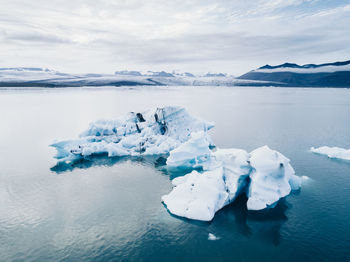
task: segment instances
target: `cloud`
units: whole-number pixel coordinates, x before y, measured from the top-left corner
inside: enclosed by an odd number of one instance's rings
[[[0,12],[0,47],[3,52],[1,66],[44,66],[70,72],[112,72],[119,68],[160,70],[175,68],[190,71],[220,71],[239,74],[266,63],[281,63],[286,61],[304,63],[314,63],[348,59],[350,37],[347,33],[350,20],[350,9],[347,1],[313,0],[279,0],[273,1],[263,0],[249,1],[241,0],[231,1],[219,0],[214,2],[209,0],[171,1],[152,0],[146,1],[132,0],[128,1],[114,0],[53,0],[49,2],[42,0],[31,1],[17,0],[4,0]]]
[[[73,43],[71,40],[59,37],[60,36],[46,34],[38,33],[27,33],[9,34],[5,33],[3,36],[3,41],[7,41],[11,44],[21,44],[19,43],[26,44],[33,44],[31,43],[38,44],[44,44],[42,45],[52,44]]]

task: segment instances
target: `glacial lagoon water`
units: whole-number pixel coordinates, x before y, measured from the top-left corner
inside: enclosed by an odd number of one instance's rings
[[[326,89],[226,87],[105,87],[107,88],[15,89],[0,89],[0,261],[278,261],[350,261],[350,162],[330,159],[309,152],[309,147],[326,145],[350,148],[350,89]],[[171,191],[171,179],[179,174],[169,173],[164,166],[164,159],[155,157],[115,158],[98,157],[73,165],[57,165],[53,157],[55,149],[48,147],[53,141],[74,138],[95,119],[117,117],[131,111],[143,111],[151,107],[160,107],[167,105],[185,106],[192,114],[214,122],[216,126],[210,133],[217,146],[222,148],[231,147],[242,148],[249,151],[266,144],[290,158],[297,175],[310,177],[303,182],[302,189],[284,199],[273,209],[266,212],[248,212],[245,207],[246,199],[241,198],[217,213],[213,221],[209,223],[192,221],[171,216],[161,202],[161,196]]]

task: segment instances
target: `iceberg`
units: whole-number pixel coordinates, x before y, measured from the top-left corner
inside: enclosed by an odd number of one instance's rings
[[[288,195],[293,190],[299,189],[301,185],[301,179],[295,175],[295,171],[290,164],[290,160],[277,151],[273,150],[266,146],[264,146],[254,150],[250,154],[250,163],[252,167],[252,171],[250,175],[250,183],[247,206],[248,210],[260,210],[270,206],[273,207],[279,199]]]
[[[311,147],[310,151],[317,154],[320,154],[328,156],[330,158],[334,158],[346,160],[350,160],[350,149],[345,149],[337,147],[333,147],[324,146],[316,148],[312,147]]]
[[[211,233],[209,233],[208,236],[208,240],[213,241],[218,240],[221,238],[219,237],[218,237]]]
[[[211,221],[214,217],[216,212],[234,201],[239,196],[244,194],[248,197],[247,206],[248,210],[260,210],[274,207],[280,199],[288,195],[293,190],[299,189],[301,185],[301,178],[295,175],[295,171],[290,164],[290,160],[280,153],[265,146],[256,149],[249,153],[241,149],[226,149],[216,148],[210,137],[208,132],[214,125],[208,122],[192,116],[182,107],[165,107],[153,109],[140,113],[132,112],[123,117],[110,120],[99,120],[91,123],[88,129],[82,133],[78,139],[57,142],[51,145],[57,149],[56,157],[60,163],[73,163],[77,160],[100,154],[106,154],[110,157],[121,156],[132,156],[167,155],[166,164],[168,169],[178,168],[183,173],[190,169],[189,173],[172,180],[173,189],[169,194],[162,196],[162,201],[171,214],[191,219],[205,221]]]
[[[231,203],[241,194],[246,194],[248,198],[247,206],[248,210],[260,210],[274,207],[280,199],[286,196],[293,190],[299,189],[301,185],[301,178],[295,175],[294,170],[290,164],[288,159],[280,153],[271,149],[267,146],[263,146],[249,153],[241,149],[217,149],[217,151],[208,153],[203,149],[198,151],[202,157],[204,152],[206,160],[201,163],[196,162],[196,167],[199,165],[203,168],[204,172],[193,171],[187,175],[173,179],[172,183],[174,187],[170,194],[162,196],[162,201],[170,212],[174,215],[202,221],[211,221],[218,210]],[[187,146],[184,145],[177,148],[175,156],[170,152],[170,157],[172,157],[172,163],[177,163],[176,156],[180,156],[180,163],[193,163],[193,156],[188,154],[179,154],[182,148],[188,150]],[[188,145],[198,141],[200,149],[205,141],[199,141],[196,136],[185,143]],[[188,155],[188,162],[183,158]]]
[[[71,162],[83,158],[98,154],[108,154],[109,157],[120,156],[129,156],[167,154],[190,139],[192,134],[200,131],[204,134],[213,127],[213,124],[191,116],[184,108],[178,107],[166,107],[153,109],[142,113],[132,112],[124,117],[111,120],[99,120],[91,123],[89,128],[81,134],[79,139],[56,142],[51,145],[57,150],[56,158],[61,161]]]
[[[194,168],[199,167],[208,160],[209,156],[210,158],[211,151],[209,147],[213,144],[210,139],[206,132],[200,131],[202,132],[197,132],[192,134],[190,139],[181,145],[177,148],[171,151],[169,156],[166,162],[169,167]]]
[[[171,213],[175,215],[192,219],[204,221],[208,221],[212,220],[216,212],[234,200],[248,184],[248,177],[250,169],[248,165],[248,153],[243,150],[229,149],[222,149],[210,154],[207,163],[202,163],[205,169],[209,169],[202,173],[195,170],[184,176],[173,179],[172,182],[174,188],[169,194],[162,197],[163,202]],[[173,155],[171,151],[170,156]]]

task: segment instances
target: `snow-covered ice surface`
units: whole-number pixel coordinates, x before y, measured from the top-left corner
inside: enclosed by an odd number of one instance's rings
[[[139,72],[118,72],[115,74],[72,74],[62,73],[54,70],[39,68],[0,68],[0,86],[7,87],[16,86],[21,87],[30,86],[34,87],[38,86],[43,87],[65,87],[88,86],[133,86],[137,85],[156,86],[230,86],[244,84],[244,85],[255,84],[260,84],[265,83],[262,81],[240,80],[231,76],[223,77],[214,77],[195,76],[189,73],[183,74],[177,74],[173,75],[165,72],[154,72],[151,74],[142,74]]]
[[[350,64],[346,64],[348,65],[336,66],[333,65],[316,67],[306,68],[301,68],[285,67],[281,67],[269,69],[258,69],[252,71],[256,72],[266,73],[281,72],[286,72],[310,74],[313,73],[328,73],[339,72],[350,71]]]
[[[316,148],[312,147],[311,147],[310,151],[317,154],[320,154],[328,156],[330,158],[334,158],[346,160],[350,160],[350,149],[345,149],[337,147],[333,147],[324,146]]]
[[[152,109],[142,113],[130,113],[124,117],[111,120],[99,120],[90,124],[89,128],[81,134],[79,139],[74,140],[62,141],[52,144],[57,150],[56,158],[60,161],[72,161],[97,154],[107,153],[109,157],[118,156],[126,156],[149,155],[166,154],[190,139],[192,134],[201,131],[204,135],[214,124],[199,119],[192,116],[183,108],[179,107],[166,107],[164,108]]]

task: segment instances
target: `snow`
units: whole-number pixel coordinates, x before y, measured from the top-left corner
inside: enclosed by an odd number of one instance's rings
[[[0,86],[42,86],[47,87],[90,86],[134,86],[132,85],[162,86],[231,86],[243,84],[246,85],[260,83],[264,83],[261,81],[239,80],[231,76],[224,77],[220,76],[204,77],[206,76],[195,76],[190,73],[176,73],[172,74],[163,71],[159,72],[151,72],[151,71],[144,73],[136,71],[118,71],[113,74],[72,74],[62,73],[54,70],[38,68],[0,68]]]
[[[311,147],[310,151],[314,153],[325,155],[326,155],[330,158],[334,158],[346,160],[350,160],[350,149],[345,149],[338,147],[333,147],[324,146],[316,148],[312,147]]]
[[[192,134],[201,131],[204,135],[214,124],[199,119],[192,116],[183,108],[179,107],[166,107],[162,108],[152,109],[142,113],[130,113],[125,117],[109,120],[99,120],[91,123],[89,128],[81,134],[79,139],[57,142],[51,145],[57,149],[56,159],[68,162],[82,158],[97,154],[107,153],[109,157],[120,156],[125,156],[167,154],[190,139]]]
[[[253,70],[253,72],[267,73],[282,72],[288,72],[305,74],[312,73],[330,73],[344,71],[350,71],[350,64],[346,65],[338,66],[333,65],[316,67],[312,68],[301,68],[285,67],[281,67],[269,69],[261,69]]]

